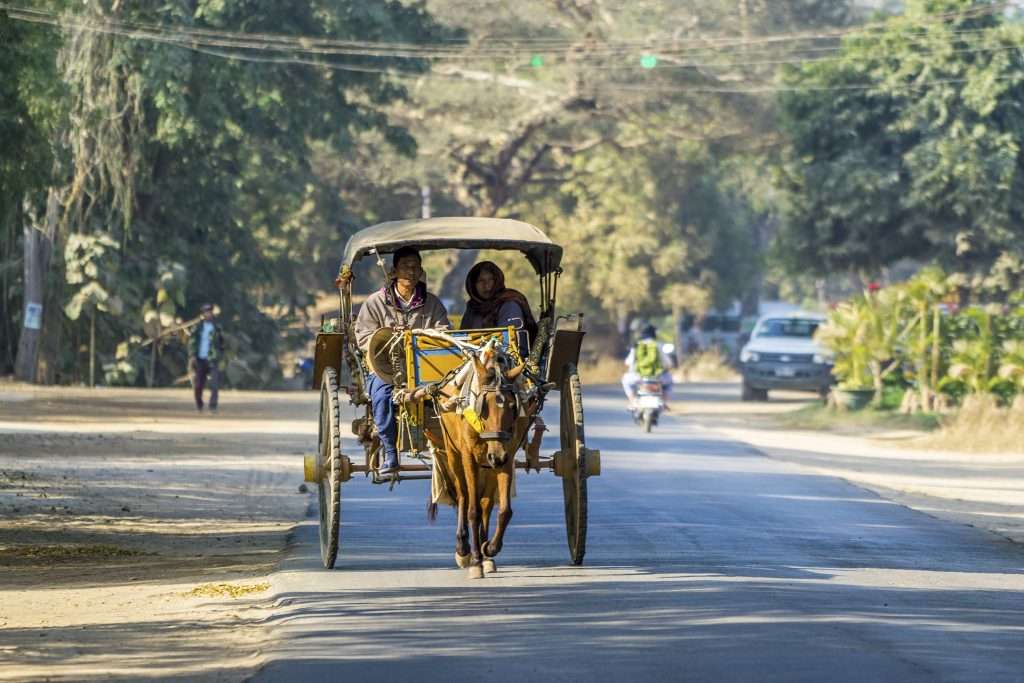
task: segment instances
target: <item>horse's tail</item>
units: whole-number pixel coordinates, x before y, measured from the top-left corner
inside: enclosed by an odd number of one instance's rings
[[[438,509],[438,505],[433,502],[428,502],[427,509],[427,516],[428,522],[432,524],[436,521]]]

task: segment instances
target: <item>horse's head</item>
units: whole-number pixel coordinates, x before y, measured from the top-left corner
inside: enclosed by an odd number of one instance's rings
[[[510,358],[497,349],[487,349],[474,359],[478,388],[475,410],[480,419],[482,427],[478,437],[485,445],[486,463],[489,467],[500,468],[513,456],[518,444],[516,437],[517,419],[522,415],[521,402],[516,381],[522,367],[510,368]]]

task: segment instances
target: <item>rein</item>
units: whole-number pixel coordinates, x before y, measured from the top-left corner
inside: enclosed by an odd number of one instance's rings
[[[442,408],[446,411],[454,409],[465,418],[470,425],[478,434],[480,440],[507,443],[512,440],[512,434],[505,431],[483,431],[481,418],[486,405],[485,400],[488,394],[496,394],[496,404],[504,407],[505,393],[511,393],[516,401],[518,411],[521,415],[525,409],[523,400],[513,382],[506,381],[498,364],[493,365],[494,379],[485,383],[477,368],[474,352],[495,351],[493,342],[489,342],[482,347],[463,349],[467,361],[452,371],[437,385],[438,391],[454,383],[458,393],[439,404],[435,404],[435,408]]]

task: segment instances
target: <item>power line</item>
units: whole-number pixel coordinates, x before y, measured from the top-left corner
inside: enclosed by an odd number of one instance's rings
[[[97,22],[74,19],[39,10],[31,10],[0,3],[0,10],[7,10],[15,19],[162,43],[221,58],[249,62],[311,66],[335,70],[380,74],[398,77],[418,77],[424,75],[425,68],[411,72],[385,66],[344,63],[320,59],[308,59],[292,55],[268,57],[245,53],[237,50],[272,52],[297,52],[301,54],[326,55],[341,54],[366,58],[376,57],[427,59],[422,56],[410,57],[412,53],[404,51],[385,52],[381,46],[389,44],[366,41],[341,41],[269,34],[242,34],[202,29],[168,29],[163,25],[146,25],[135,23],[112,21]],[[717,69],[809,63],[842,59],[833,57],[762,60],[703,62],[694,61],[662,65],[659,69]],[[681,90],[673,90],[671,84],[654,84],[655,92],[742,93],[775,92],[800,89],[768,85],[741,87],[719,86],[686,87]],[[964,53],[996,52],[1019,49],[1013,45],[990,48],[970,48],[953,51]],[[316,48],[311,46],[317,42],[371,46],[362,49]],[[236,38],[239,36],[268,37],[281,44]],[[647,85],[621,84],[620,89],[642,91]],[[980,10],[938,16],[982,16]],[[450,58],[464,61],[468,58],[465,50],[452,53]],[[621,70],[628,67],[607,65],[592,67],[604,70]],[[819,51],[840,51],[842,46],[804,49]],[[820,40],[824,34],[798,34],[807,39]],[[973,33],[986,29],[965,29],[952,32]],[[778,40],[779,35],[752,40]],[[460,78],[459,74],[440,74],[449,78]],[[987,14],[994,10],[995,5],[983,8]],[[863,26],[846,32],[863,31]],[[227,35],[228,39],[212,37]],[[934,54],[929,52],[918,52],[922,55]],[[809,86],[801,89],[815,89]]]
[[[655,84],[651,86],[628,84],[614,84],[610,89],[626,92],[633,92],[651,94],[757,94],[812,91],[819,92],[846,92],[867,91],[877,89],[879,84],[854,84],[839,86],[796,85],[792,86],[771,84],[760,86],[741,87],[723,86],[678,86]],[[964,84],[971,81],[967,78],[949,78],[947,79],[932,79],[918,83],[890,84],[893,89],[912,91],[922,91],[932,86],[950,84]],[[1024,80],[1024,73],[1020,74],[995,77],[989,80],[999,81]]]
[[[763,66],[795,66],[834,62],[853,61],[853,57],[843,55],[835,56],[744,61],[698,62],[676,62],[658,65],[658,70],[698,69],[708,70]],[[926,57],[940,55],[990,54],[1003,52],[1022,51],[1022,45],[1005,45],[994,47],[912,51],[913,56]],[[617,71],[636,70],[636,66],[632,64],[628,65],[616,64],[618,65],[604,65],[589,67],[596,70]],[[889,56],[883,53],[868,55],[868,59],[881,60]],[[527,66],[517,67],[523,71],[532,67]]]
[[[191,49],[218,57],[267,63],[308,65],[370,73],[400,73],[394,69],[296,58],[256,58],[222,50],[199,49],[199,46],[239,50],[282,51],[275,46],[263,43],[206,39],[200,40],[187,39],[180,33],[158,34],[146,31],[140,34],[137,29],[127,30],[118,28],[116,23],[106,22],[102,24],[78,21],[57,17],[51,14],[34,10],[26,20],[116,35],[133,39],[144,39]],[[661,68],[702,68],[707,69],[798,64],[813,61],[826,61],[802,57],[786,59],[752,59],[744,61],[687,61],[665,65]],[[295,51],[320,55],[335,54],[335,50],[314,49],[307,46]],[[974,52],[1002,51],[1014,48],[1004,46],[995,48],[977,48],[956,50],[963,53]],[[370,53],[361,51],[345,50],[343,54],[365,57],[378,57],[383,55],[378,52]],[[806,50],[826,54],[840,51],[842,46],[826,48],[811,48]],[[404,52],[385,55],[391,58],[408,57]],[[612,69],[622,69],[631,67],[610,65],[597,68]],[[454,58],[464,61],[469,57],[461,51]],[[661,51],[662,59],[671,58],[671,51]],[[8,6],[0,3],[0,8]]]
[[[523,39],[505,46],[484,47],[451,41],[458,49],[442,44],[402,43],[346,40],[318,37],[263,33],[248,33],[122,20],[114,17],[102,17],[102,23],[93,18],[61,16],[52,12],[0,3],[0,8],[17,15],[20,20],[123,35],[126,30],[136,39],[160,39],[164,42],[198,41],[209,46],[245,49],[290,49],[311,54],[338,55],[401,59],[465,59],[467,51],[476,56],[513,56],[539,48],[547,52],[568,52],[581,51],[586,54],[617,54],[644,50],[672,54],[700,51],[727,52],[734,49],[748,50],[759,45],[827,40],[889,26],[886,21],[826,31],[786,33],[755,37],[715,37],[686,40],[658,40],[593,43],[583,46],[577,42],[553,39],[549,42],[533,42],[529,39]],[[1009,4],[1004,2],[934,16],[909,28],[923,27],[958,18],[971,18],[992,14]]]

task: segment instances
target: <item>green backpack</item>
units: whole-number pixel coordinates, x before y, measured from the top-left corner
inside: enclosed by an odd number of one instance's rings
[[[664,370],[661,360],[657,342],[652,340],[642,340],[636,343],[635,352],[636,372],[643,377],[655,377],[660,375]]]

